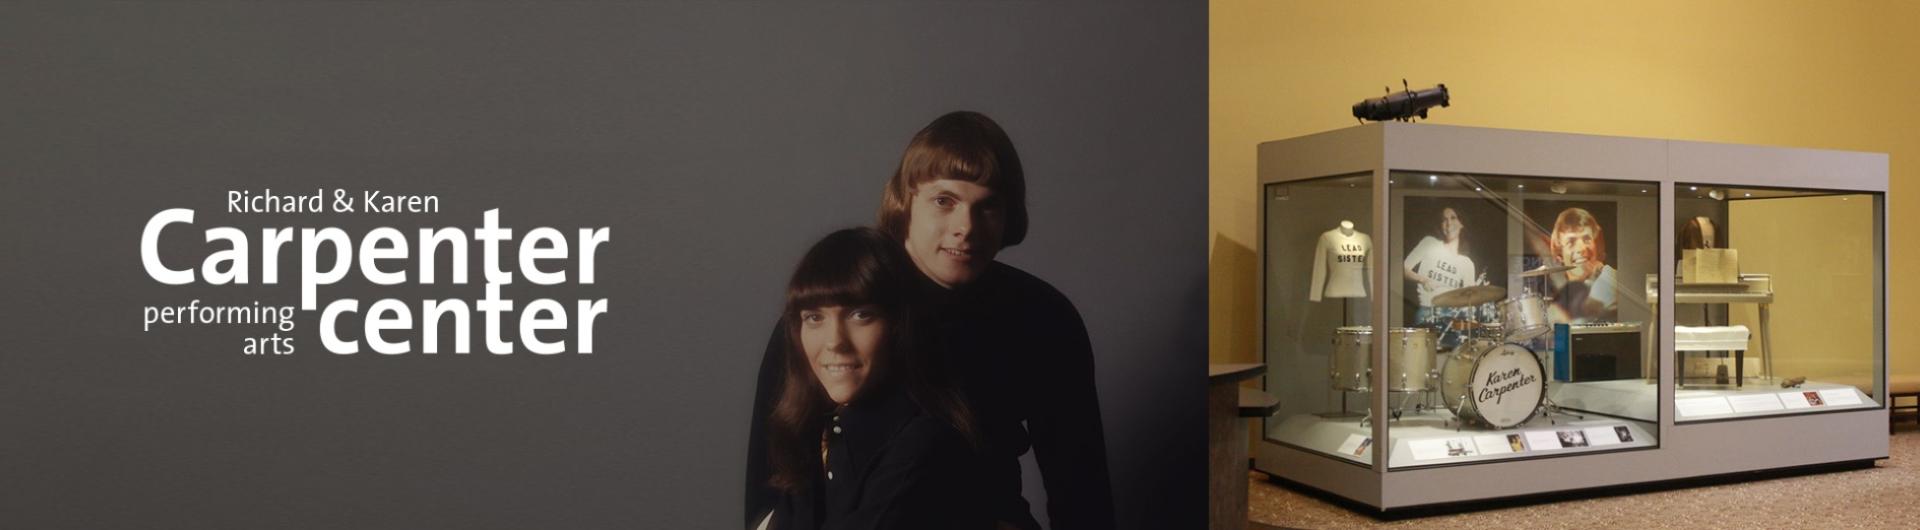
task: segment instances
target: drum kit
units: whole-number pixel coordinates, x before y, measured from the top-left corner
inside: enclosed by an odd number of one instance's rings
[[[1438,392],[1443,405],[1459,423],[1501,429],[1519,426],[1542,414],[1565,414],[1547,396],[1547,378],[1543,360],[1527,343],[1552,331],[1546,312],[1547,299],[1529,288],[1519,297],[1508,298],[1505,289],[1487,284],[1456,289],[1434,296],[1433,306],[1465,309],[1496,303],[1498,318],[1484,323],[1467,317],[1472,311],[1458,311],[1438,329],[1423,327],[1391,328],[1384,333],[1388,348],[1387,392],[1403,394],[1399,405],[1391,411],[1392,418],[1399,419],[1410,397]],[[1331,387],[1342,392],[1344,411],[1345,392],[1367,392],[1371,390],[1370,352],[1377,335],[1371,326],[1347,326],[1335,329]],[[1535,268],[1519,274],[1524,280],[1571,270],[1571,265]],[[1436,355],[1437,347],[1449,334],[1455,335],[1457,346]],[[1425,403],[1418,403],[1414,410],[1426,409]]]

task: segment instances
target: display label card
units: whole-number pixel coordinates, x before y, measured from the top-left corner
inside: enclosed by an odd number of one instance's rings
[[[1590,427],[1583,429],[1586,440],[1591,446],[1597,446],[1614,445],[1622,443],[1619,433],[1614,426],[1603,426],[1599,427]]]
[[[1727,397],[1733,410],[1742,413],[1784,410],[1784,407],[1778,395],[1774,394],[1761,394],[1757,395],[1736,395]]]
[[[1371,445],[1371,441],[1370,437],[1357,434],[1350,434],[1337,450],[1339,454],[1358,457],[1363,456],[1366,454]]]
[[[1824,400],[1820,400],[1817,392],[1811,391],[1796,391],[1776,394],[1786,409],[1804,409],[1825,404]],[[1820,402],[1815,403],[1816,400]]]
[[[1481,454],[1488,455],[1517,453],[1525,451],[1524,441],[1520,433],[1501,435],[1483,435],[1473,437],[1474,443]]]
[[[1637,440],[1633,430],[1628,425],[1617,425],[1612,427],[1615,432],[1615,437],[1622,443],[1632,443]]]
[[[1694,417],[1716,415],[1732,414],[1733,410],[1725,397],[1715,397],[1680,399],[1675,400],[1677,414],[1681,417]]]
[[[1850,388],[1843,388],[1839,389],[1828,389],[1817,392],[1828,405],[1836,406],[1847,405],[1858,405],[1862,403],[1857,392]]]
[[[1562,448],[1559,438],[1554,431],[1528,431],[1524,433],[1527,446],[1533,451],[1558,449]]]
[[[1471,438],[1462,437],[1460,438],[1449,438],[1414,440],[1408,441],[1408,446],[1416,460],[1429,460],[1468,456],[1473,456],[1479,454]]]
[[[1558,445],[1563,448],[1588,447],[1590,443],[1584,429],[1566,429],[1566,430],[1553,431]]]

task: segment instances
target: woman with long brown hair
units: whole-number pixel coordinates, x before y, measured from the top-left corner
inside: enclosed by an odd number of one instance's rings
[[[802,259],[788,286],[784,316],[788,347],[783,360],[784,377],[767,424],[771,485],[783,494],[767,526],[777,530],[823,528],[986,528],[990,523],[975,498],[980,490],[973,419],[957,391],[948,383],[930,355],[915,343],[915,322],[909,302],[911,265],[899,244],[871,228],[838,230],[814,245]]]

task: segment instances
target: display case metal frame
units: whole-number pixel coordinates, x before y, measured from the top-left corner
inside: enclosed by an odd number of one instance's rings
[[[1371,173],[1374,240],[1391,242],[1390,173],[1397,171],[1443,172],[1658,183],[1660,203],[1659,302],[1657,323],[1659,367],[1674,366],[1674,296],[1676,183],[1874,193],[1874,305],[1873,397],[1880,407],[1721,421],[1675,423],[1674,372],[1663,368],[1658,372],[1658,445],[1652,448],[1389,470],[1389,450],[1372,451],[1372,466],[1364,466],[1263,437],[1254,451],[1257,470],[1384,511],[1745,472],[1845,463],[1865,463],[1888,458],[1886,379],[1886,200],[1889,160],[1885,154],[1389,122],[1368,124],[1258,145],[1258,198],[1269,184]],[[1372,253],[1372,285],[1387,286],[1395,278],[1382,253]],[[1388,392],[1376,392],[1368,404],[1374,418],[1387,417]],[[1371,425],[1375,447],[1393,447],[1386,421]],[[1378,299],[1371,304],[1372,322],[1389,322],[1390,304]],[[1374,366],[1387,366],[1387,341],[1375,341],[1371,355]],[[1386,388],[1387,370],[1373,370],[1373,388]],[[1262,311],[1268,307],[1265,272],[1258,282]],[[1266,356],[1268,332],[1264,318],[1257,347]],[[1266,223],[1261,219],[1257,241],[1266,246]],[[1268,249],[1261,248],[1261,271],[1267,270]]]

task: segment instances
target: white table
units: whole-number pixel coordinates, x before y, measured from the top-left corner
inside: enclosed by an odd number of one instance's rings
[[[1768,274],[1741,274],[1739,284],[1691,284],[1681,283],[1676,287],[1675,304],[1732,304],[1749,303],[1758,305],[1761,369],[1762,379],[1772,378],[1770,334],[1770,305],[1775,297]],[[1653,370],[1658,364],[1654,359],[1657,355],[1657,334],[1648,334],[1648,347],[1643,355],[1643,376],[1650,381],[1657,379],[1657,373]],[[1648,274],[1646,283],[1647,301],[1652,313],[1652,322],[1659,323],[1659,287],[1657,274]],[[1744,372],[1738,368],[1737,363],[1735,372]]]

